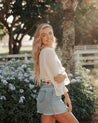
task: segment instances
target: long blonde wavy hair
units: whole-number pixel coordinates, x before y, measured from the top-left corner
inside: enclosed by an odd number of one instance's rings
[[[32,56],[34,65],[33,78],[35,83],[38,83],[36,84],[40,86],[41,85],[40,74],[39,57],[40,53],[43,48],[46,47],[42,42],[41,39],[41,31],[46,28],[47,28],[47,27],[52,29],[53,32],[53,29],[51,25],[46,23],[42,23],[44,24],[39,25],[34,34],[34,39],[32,47]],[[56,39],[54,35],[54,37],[53,40],[54,38],[52,47],[55,51],[57,44]]]

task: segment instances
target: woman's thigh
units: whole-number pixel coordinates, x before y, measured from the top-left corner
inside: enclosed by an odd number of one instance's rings
[[[80,123],[78,121],[72,113],[73,112],[67,112],[69,111],[59,114],[54,115],[54,118],[61,123]]]
[[[54,119],[53,115],[47,115],[41,114],[41,123],[55,123],[55,117]]]

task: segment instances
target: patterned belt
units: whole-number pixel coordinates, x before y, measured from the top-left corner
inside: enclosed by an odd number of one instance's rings
[[[52,83],[48,81],[46,82],[47,81],[43,81],[44,84],[52,85]]]

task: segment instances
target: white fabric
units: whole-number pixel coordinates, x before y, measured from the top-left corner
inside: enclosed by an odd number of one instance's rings
[[[65,73],[65,69],[62,65],[61,62],[56,54],[55,50],[54,49],[49,47],[45,47],[45,48],[41,50],[39,58],[40,70],[40,79],[43,81],[52,81],[50,82],[54,85],[55,91],[57,96],[60,96],[64,94],[64,92],[68,92],[68,90],[65,86],[66,84],[67,86],[70,82],[66,72]],[[58,84],[54,79],[54,75],[55,76],[59,74],[65,74],[67,76],[63,82]]]

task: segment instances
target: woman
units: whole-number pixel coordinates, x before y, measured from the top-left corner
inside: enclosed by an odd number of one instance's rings
[[[61,63],[56,54],[55,49],[57,44],[54,36],[52,26],[48,24],[44,23],[45,24],[41,24],[37,29],[34,35],[33,49],[32,52],[33,57],[34,61],[34,70],[33,77],[34,75],[34,80],[36,80],[37,84],[41,86],[38,96],[37,101],[37,112],[40,113],[41,113],[41,123],[55,123],[56,120],[60,122],[61,123],[78,123],[77,119],[75,117],[72,113],[72,107],[70,99],[68,94],[68,90],[65,85],[68,85],[70,82],[64,68]],[[66,96],[65,97],[65,105],[61,98],[62,95]],[[42,85],[41,83],[42,80]],[[68,104],[68,108],[67,106]]]

